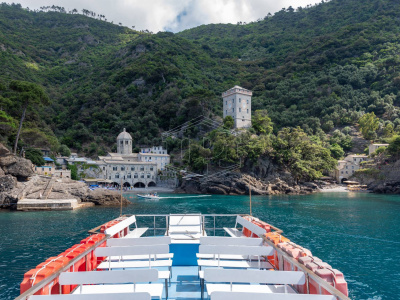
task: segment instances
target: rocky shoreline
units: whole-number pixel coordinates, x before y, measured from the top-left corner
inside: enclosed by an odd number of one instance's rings
[[[321,182],[307,182],[295,184],[294,181],[290,182],[279,177],[273,179],[269,181],[260,180],[250,175],[236,172],[229,172],[220,176],[216,176],[205,180],[184,180],[181,185],[174,191],[178,193],[199,194],[209,194],[232,195],[248,195],[250,187],[252,195],[276,195],[280,194],[299,195],[311,194],[317,192],[326,185]]]
[[[87,203],[93,203],[96,205],[113,206],[117,206],[121,205],[121,196],[117,191],[113,191],[102,189],[90,190],[85,183],[65,178],[41,176],[34,174],[34,167],[30,160],[13,155],[4,145],[0,144],[0,208],[16,208],[19,200],[38,200],[55,201],[61,201],[67,199],[76,199],[81,206],[87,206]],[[132,203],[122,196],[122,205],[126,206]]]

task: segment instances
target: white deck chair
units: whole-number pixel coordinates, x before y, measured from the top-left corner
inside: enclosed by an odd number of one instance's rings
[[[208,245],[231,246],[263,246],[263,240],[260,238],[251,238],[247,239],[243,238],[237,239],[239,238],[225,237],[217,237],[214,236],[210,237],[200,237],[200,245]],[[244,255],[237,255],[221,254],[219,259],[228,260],[242,260],[249,259],[249,257]],[[214,254],[197,253],[196,256],[199,259],[216,259],[216,255]],[[250,257],[250,259],[257,259],[257,257]]]
[[[282,293],[274,294],[257,293],[247,292],[221,292],[217,291],[212,293],[211,300],[242,300],[246,299],[257,300],[336,300],[336,297],[329,295],[321,295],[299,294],[280,294]]]
[[[237,225],[239,224],[244,228],[248,229],[253,233],[260,237],[266,233],[266,230],[256,225],[240,216],[237,216],[236,221],[235,227],[234,228],[230,228],[224,227],[224,230],[232,237],[245,237],[243,233],[243,229],[241,231],[237,229]]]
[[[156,255],[169,254],[169,245],[140,245],[142,246],[110,247],[99,247],[95,249],[95,255],[102,257],[121,257],[133,255],[133,256],[138,255],[147,256],[147,260],[112,261],[111,258],[97,266],[98,270],[128,269],[133,268],[143,268],[166,267],[170,270],[166,271],[159,271],[158,278],[165,280],[165,286],[166,294],[168,294],[168,281],[171,277],[172,273],[172,259],[158,260],[156,259]]]
[[[130,293],[118,293],[96,294],[74,294],[52,295],[34,295],[29,297],[29,300],[116,300],[114,299],[123,300],[151,300],[151,295],[147,292],[134,292]]]
[[[151,297],[156,297],[160,299],[162,298],[163,284],[159,284],[155,283],[151,284],[136,284],[139,283],[158,282],[158,270],[154,269],[146,269],[142,270],[107,271],[98,272],[100,271],[78,272],[64,272],[60,274],[59,281],[60,285],[80,285],[72,294],[97,294],[118,293],[141,292],[145,292],[150,293]]]
[[[208,282],[215,282],[213,283],[206,283],[207,293],[211,296],[213,292],[219,291],[222,292],[245,292],[271,294],[272,293],[296,293],[296,291],[288,285],[294,284],[295,285],[301,285],[305,283],[305,273],[298,271],[277,271],[255,270],[225,269],[206,269],[204,272],[204,280]]]
[[[136,217],[132,216],[128,218],[105,230],[105,234],[109,236],[113,236],[126,228],[128,228],[128,234],[124,237],[139,237],[144,234],[147,230],[149,228],[138,228],[137,226]],[[135,224],[136,228],[132,231],[130,231],[129,226],[133,224]]]
[[[212,255],[217,257],[214,259],[199,259],[198,262],[199,270],[199,274],[201,289],[202,296],[203,298],[204,286],[204,271],[202,271],[202,267],[233,268],[242,268],[246,269],[250,268],[263,269],[272,269],[273,267],[269,262],[260,260],[260,256],[266,256],[271,255],[274,251],[272,247],[262,246],[239,246],[241,245],[233,246],[211,245],[199,245],[199,254]],[[240,255],[251,258],[257,257],[258,261],[240,260],[221,260],[221,255],[227,256],[232,255]]]
[[[167,245],[171,244],[171,238],[167,236],[163,236],[159,237],[151,237],[129,238],[116,238],[107,240],[107,247],[124,246],[138,246],[161,245]],[[148,255],[127,255],[129,256],[117,257],[111,257],[111,260],[114,261],[119,260],[117,261],[125,260],[123,261],[132,260],[143,260],[148,259]],[[152,255],[152,258],[157,259],[173,259],[173,253],[167,253],[165,254],[158,254]],[[108,261],[109,258],[104,261]]]

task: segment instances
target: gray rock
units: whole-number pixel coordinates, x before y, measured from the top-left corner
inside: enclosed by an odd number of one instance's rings
[[[33,165],[31,161],[27,159],[19,157],[14,157],[15,161],[15,162],[5,167],[5,172],[18,178],[19,179],[25,180],[29,177],[33,175],[34,173]]]
[[[16,185],[16,180],[14,177],[10,175],[8,175],[0,177],[0,193],[7,192],[11,191]]]
[[[0,143],[0,157],[1,157],[11,154],[10,150],[4,146],[4,145]]]
[[[9,155],[7,155],[0,157],[0,166],[3,167],[7,167],[17,162],[17,157],[13,155],[7,154]]]
[[[120,206],[121,204],[121,196],[118,192],[105,189],[97,189],[89,192],[85,199],[81,199],[85,202],[91,202],[97,204],[95,205],[112,206]],[[132,203],[130,201],[123,197],[122,198],[122,205],[125,206],[129,205]]]

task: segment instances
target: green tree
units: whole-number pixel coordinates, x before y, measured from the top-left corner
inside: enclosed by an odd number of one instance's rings
[[[78,169],[76,165],[68,164],[67,167],[68,170],[71,170],[71,179],[76,180],[80,179],[78,177]]]
[[[23,123],[28,107],[36,106],[49,103],[49,99],[42,87],[36,84],[28,82],[22,81],[12,81],[10,84],[10,89],[14,90],[17,94],[17,100],[21,103],[22,107],[22,115],[20,121],[19,127],[17,133],[13,151],[14,154],[16,154],[18,142]]]
[[[331,153],[332,157],[336,158],[334,159],[339,159],[343,157],[344,156],[344,152],[343,148],[340,145],[336,144],[332,144],[329,149]]]
[[[223,127],[226,129],[232,129],[234,126],[234,121],[233,117],[228,115],[228,116],[225,117],[223,121]]]
[[[376,117],[374,111],[370,113],[364,114],[359,120],[358,122],[360,127],[361,132],[365,139],[369,139],[371,140],[375,138],[376,136],[376,131],[379,127],[379,118]]]
[[[25,151],[25,158],[29,159],[34,165],[39,166],[44,166],[45,164],[45,160],[43,159],[43,155],[41,151],[37,149],[33,148],[27,148]]]
[[[268,134],[272,133],[273,129],[273,124],[270,117],[269,118],[267,110],[256,110],[252,117],[252,126],[256,131],[259,134]]]
[[[388,153],[396,157],[399,157],[400,155],[400,136],[395,136],[390,142],[388,147],[387,148]]]
[[[58,152],[63,156],[69,157],[71,154],[71,152],[67,145],[62,144],[58,149]]]
[[[291,172],[296,181],[301,180],[313,180],[322,176],[322,171],[326,170],[328,171],[333,169],[336,164],[336,160],[332,158],[329,150],[318,144],[311,141],[304,131],[298,127],[296,128],[285,128],[278,132],[278,134],[273,142],[274,151],[273,155],[279,163],[287,167]]]
[[[394,127],[392,123],[391,122],[387,124],[384,128],[383,133],[384,137],[388,137],[388,138],[393,136],[394,134]]]

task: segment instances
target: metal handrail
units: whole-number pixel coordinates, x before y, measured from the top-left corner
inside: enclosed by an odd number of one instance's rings
[[[307,278],[311,278],[317,283],[324,289],[331,293],[334,296],[341,300],[351,300],[350,298],[328,283],[321,278],[310,270],[296,260],[291,257],[286,253],[280,249],[276,247],[276,245],[272,242],[265,237],[267,236],[262,236],[263,240],[269,245],[273,247],[279,254],[294,265],[300,270],[304,272]]]
[[[42,288],[49,284],[50,283],[55,279],[63,272],[68,271],[71,266],[72,266],[81,259],[83,258],[100,245],[110,237],[111,236],[105,236],[105,237],[93,245],[78,256],[73,259],[65,266],[54,273],[50,276],[42,280],[27,290],[16,298],[13,300],[23,300],[32,295]]]

